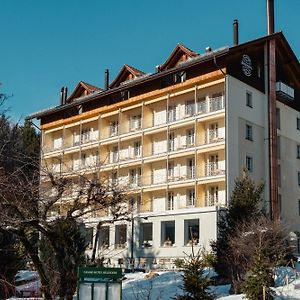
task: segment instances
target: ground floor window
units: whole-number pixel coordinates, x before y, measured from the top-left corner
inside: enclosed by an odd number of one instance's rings
[[[175,221],[163,221],[161,224],[161,245],[164,246],[173,246],[175,243]]]
[[[88,248],[91,249],[92,249],[93,245],[93,228],[91,227],[87,227],[89,228],[85,228],[85,240],[88,245]]]
[[[153,224],[151,223],[142,223],[140,229],[140,246],[145,248],[150,247],[153,245]]]
[[[125,225],[116,225],[115,228],[115,248],[117,249],[121,249],[126,247],[127,237],[127,226]]]
[[[109,226],[101,226],[99,230],[99,248],[106,249],[108,248],[110,244],[109,235],[110,230]]]
[[[184,220],[184,237],[185,245],[191,246],[192,245],[197,245],[199,242],[199,219],[192,219],[190,220]]]

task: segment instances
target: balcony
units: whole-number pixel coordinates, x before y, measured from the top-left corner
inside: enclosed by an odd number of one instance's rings
[[[205,198],[205,206],[214,206],[218,204],[219,200],[219,198],[217,194],[211,195],[213,194],[207,194]]]
[[[216,143],[223,142],[225,141],[225,137],[223,136],[218,136],[218,133],[216,132],[211,132],[205,136],[205,144],[212,144]]]
[[[225,97],[222,95],[219,96],[210,98],[209,99],[208,101],[204,100],[200,101],[197,102],[197,113],[200,114],[205,114],[211,112],[213,112],[224,109],[225,107]]]
[[[292,101],[294,100],[294,89],[286,84],[282,82],[277,82],[276,85],[276,94],[277,98],[281,100]]]
[[[200,170],[199,178],[208,177],[222,176],[225,175],[225,168],[221,166],[224,165],[224,162],[207,162],[209,163],[205,163],[205,167]]]

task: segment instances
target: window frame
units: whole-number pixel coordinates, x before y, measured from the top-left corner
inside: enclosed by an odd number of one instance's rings
[[[246,106],[250,108],[253,108],[253,96],[251,92],[250,91],[246,91]]]
[[[246,159],[245,161],[246,167],[249,172],[253,173],[253,167],[254,163],[253,160],[253,156],[249,155],[246,155]]]
[[[253,141],[253,126],[249,124],[246,124],[245,127],[246,132],[245,133],[245,139],[251,141]]]

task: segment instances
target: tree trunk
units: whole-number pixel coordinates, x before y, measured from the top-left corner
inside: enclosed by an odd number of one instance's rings
[[[35,250],[31,244],[26,238],[25,236],[21,236],[20,239],[31,259],[39,275],[41,282],[41,287],[40,289],[44,299],[47,300],[52,300],[52,296],[51,295],[49,281],[39,257]]]

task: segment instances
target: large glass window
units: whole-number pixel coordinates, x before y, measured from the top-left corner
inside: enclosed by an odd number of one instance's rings
[[[125,225],[116,225],[115,228],[115,248],[117,249],[121,249],[126,247],[127,237],[127,226]]]
[[[164,246],[173,246],[175,243],[175,221],[164,221],[162,222],[161,223],[161,245]]]
[[[141,223],[140,232],[140,246],[145,248],[150,247],[153,245],[153,228],[152,223]]]
[[[99,232],[98,247],[101,249],[107,249],[109,247],[110,243],[109,234],[110,230],[109,226],[101,226],[99,230]]]
[[[199,242],[199,219],[193,219],[189,220],[184,220],[184,241],[185,245],[191,246],[193,243],[193,245],[197,245]]]

